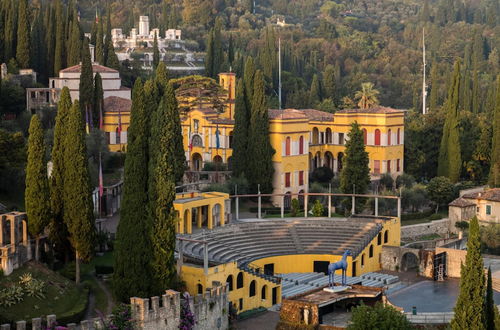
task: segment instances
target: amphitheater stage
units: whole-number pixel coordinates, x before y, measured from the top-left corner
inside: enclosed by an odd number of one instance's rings
[[[359,285],[353,285],[350,289],[340,292],[328,292],[323,290],[324,287],[316,289],[283,300],[280,313],[280,319],[293,323],[302,323],[314,325],[323,324],[323,317],[331,314],[335,311],[345,311],[348,306],[358,305],[363,301],[366,305],[371,305],[378,301],[382,300],[384,289],[372,287],[367,287]]]

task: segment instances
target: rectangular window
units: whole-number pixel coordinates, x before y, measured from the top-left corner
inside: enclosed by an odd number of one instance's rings
[[[299,171],[299,185],[304,185],[304,171]]]
[[[476,208],[476,212],[479,213],[480,212],[480,208],[478,205]]]
[[[396,163],[397,167],[397,172],[400,172],[400,159],[397,159]]]
[[[388,160],[387,163],[387,173],[391,173],[391,160]]]
[[[285,173],[285,187],[290,187],[291,185],[291,173],[287,172],[289,173]]]
[[[339,133],[339,145],[344,145],[344,133]]]
[[[380,174],[380,160],[374,160],[374,173],[376,174]]]
[[[491,215],[491,205],[486,205],[486,215]]]

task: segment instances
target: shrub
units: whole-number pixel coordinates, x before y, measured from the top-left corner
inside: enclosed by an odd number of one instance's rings
[[[442,215],[438,213],[435,213],[430,216],[429,217],[430,220],[439,220],[443,218],[443,216]]]
[[[396,178],[396,187],[399,188],[403,187],[408,188],[412,188],[415,183],[415,179],[412,175],[406,174],[402,174]]]
[[[313,205],[312,211],[313,215],[313,216],[317,217],[321,217],[323,214],[324,209],[322,203],[318,200],[316,200]]]
[[[461,230],[465,230],[468,229],[469,225],[470,224],[466,221],[459,221],[455,223],[455,227]]]
[[[328,167],[324,166],[323,167],[319,167],[314,170],[311,174],[311,182],[327,183],[331,181],[333,179],[334,175],[333,171]]]
[[[230,190],[228,186],[224,184],[219,183],[215,183],[207,186],[202,189],[202,192],[215,192],[230,193]]]
[[[19,284],[22,288],[25,294],[31,297],[36,297],[40,299],[45,298],[44,291],[45,282],[34,278],[32,277],[31,273],[26,273],[19,277],[19,280],[20,278]]]
[[[22,287],[17,285],[12,285],[0,291],[0,306],[10,307],[10,306],[14,305],[23,301],[24,295],[24,291]]]
[[[113,266],[101,265],[97,265],[96,264],[95,269],[96,274],[111,274],[115,271],[114,270]]]
[[[298,199],[294,198],[291,202],[291,213],[292,217],[296,217],[299,214],[300,210],[300,203]]]
[[[379,181],[380,185],[385,189],[390,190],[392,190],[394,183],[394,181],[392,177],[389,173],[386,173],[382,175]]]

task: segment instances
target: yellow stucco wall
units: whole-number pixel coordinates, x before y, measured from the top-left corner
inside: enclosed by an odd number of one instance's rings
[[[234,262],[228,263],[208,268],[208,275],[205,275],[203,267],[192,265],[183,265],[181,278],[186,284],[188,292],[192,295],[198,294],[198,284],[202,285],[203,290],[212,286],[212,281],[217,281],[221,283],[226,283],[230,275],[232,276],[233,286],[229,293],[229,299],[238,310],[240,312],[260,307],[264,307],[268,308],[272,306],[272,289],[277,287],[277,303],[281,303],[281,285],[266,280],[257,276],[239,270]],[[241,273],[243,277],[243,288],[237,288],[237,276]],[[250,283],[255,280],[255,296],[250,297]],[[265,285],[266,289],[266,299],[262,299],[262,290]],[[242,309],[240,309],[240,299],[242,299]]]

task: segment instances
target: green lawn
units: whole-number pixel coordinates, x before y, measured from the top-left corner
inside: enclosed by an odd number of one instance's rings
[[[41,299],[24,295],[23,301],[12,306],[8,307],[0,307],[0,314],[4,321],[13,321],[24,320],[29,321],[33,318],[53,314],[57,315],[58,320],[64,320],[75,321],[70,317],[78,314],[83,315],[88,301],[88,290],[83,288],[83,286],[76,286],[73,282],[57,273],[50,270],[39,264],[30,262],[18,269],[8,276],[4,276],[0,278],[0,287],[3,288],[17,284],[20,276],[26,273],[31,273],[34,278],[44,281],[46,285],[44,291],[45,298]]]
[[[434,214],[428,217],[426,217],[418,219],[406,220],[402,220],[401,225],[404,226],[418,224],[430,222],[436,220],[442,219],[448,217],[448,212],[446,211],[441,211],[437,213],[437,215]]]

